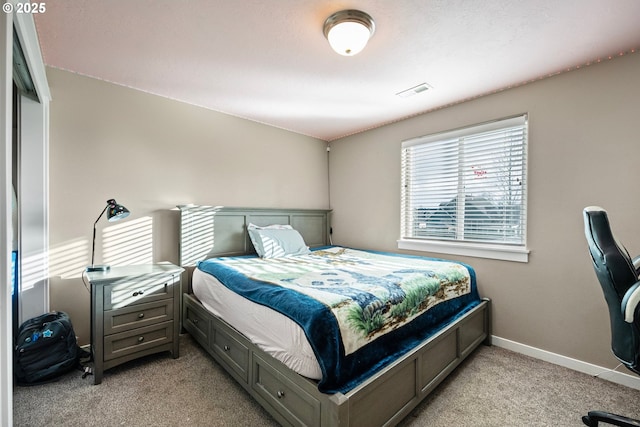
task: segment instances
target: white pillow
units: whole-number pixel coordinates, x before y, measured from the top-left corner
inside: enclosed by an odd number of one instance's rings
[[[248,232],[257,254],[262,258],[274,258],[292,255],[301,255],[311,253],[299,232],[288,225],[275,225],[264,227],[259,227],[249,223]]]
[[[275,224],[264,226],[259,226],[252,223],[249,223],[247,227],[248,233],[255,250],[259,257],[263,257],[264,251],[262,244],[262,240],[257,233],[252,233],[251,230],[274,229],[292,229],[292,226],[285,224]]]

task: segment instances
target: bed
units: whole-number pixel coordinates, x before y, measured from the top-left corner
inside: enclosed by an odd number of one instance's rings
[[[396,425],[479,345],[490,343],[490,300],[478,298],[474,269],[461,263],[333,246],[330,242],[329,210],[231,208],[189,205],[180,207],[180,263],[188,270],[183,298],[182,327],[257,401],[282,425],[337,426]],[[288,256],[257,257],[255,236],[289,236],[290,231],[277,231],[282,227],[299,235],[310,249]]]

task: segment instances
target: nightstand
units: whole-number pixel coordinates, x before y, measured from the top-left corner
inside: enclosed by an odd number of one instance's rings
[[[140,357],[164,351],[170,351],[174,359],[179,357],[180,304],[181,296],[181,273],[185,270],[170,263],[114,267],[105,272],[86,272],[91,286],[91,346],[94,362],[94,384],[100,384],[105,370]]]

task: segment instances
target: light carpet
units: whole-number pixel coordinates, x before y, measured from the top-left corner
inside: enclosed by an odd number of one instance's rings
[[[14,426],[200,426],[204,427],[231,426],[275,426],[279,425],[188,335],[181,335],[180,358],[174,359],[167,353],[149,356],[105,371],[102,384],[93,386],[92,376],[83,380],[81,371],[73,371],[52,383],[28,387],[14,387]],[[581,417],[591,410],[603,410],[640,418],[640,391],[626,387],[497,347],[481,346],[411,413],[399,425],[403,427],[428,426],[432,427],[469,426],[582,426]]]

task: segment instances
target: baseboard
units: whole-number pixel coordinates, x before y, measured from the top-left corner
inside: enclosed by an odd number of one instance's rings
[[[619,384],[636,389],[640,390],[640,377],[628,374],[578,360],[543,350],[496,336],[492,336],[492,344],[505,349],[519,353],[548,362],[594,376]]]

